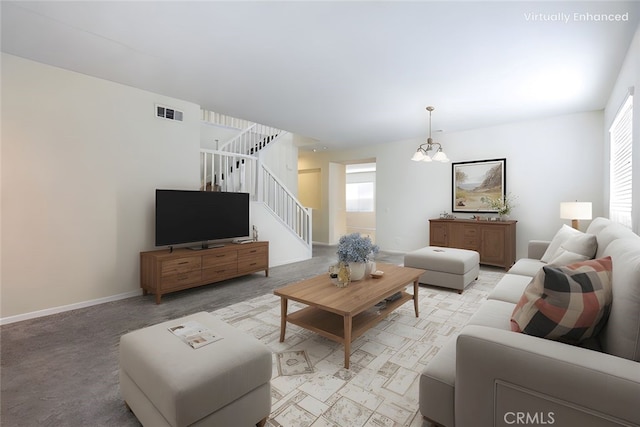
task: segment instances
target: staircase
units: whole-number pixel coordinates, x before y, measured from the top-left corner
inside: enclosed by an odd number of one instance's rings
[[[291,233],[303,244],[310,257],[312,244],[311,225],[311,210],[303,206],[297,199],[261,160],[262,151],[287,132],[279,129],[210,112],[203,112],[203,119],[210,123],[230,127],[240,124],[244,127],[236,136],[225,142],[214,150],[201,149],[201,189],[205,191],[228,191],[249,193],[252,201],[260,203]]]

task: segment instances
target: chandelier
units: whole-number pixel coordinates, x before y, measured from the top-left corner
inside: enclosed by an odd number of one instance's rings
[[[445,163],[450,161],[444,152],[440,143],[433,142],[431,135],[431,115],[435,107],[429,106],[425,108],[429,113],[429,136],[426,142],[422,144],[418,147],[411,160],[416,161],[421,161],[426,162],[437,161]]]

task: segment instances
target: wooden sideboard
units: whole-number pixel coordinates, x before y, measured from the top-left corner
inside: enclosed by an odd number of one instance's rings
[[[516,262],[516,221],[483,221],[459,219],[430,219],[430,246],[437,246],[474,250],[480,254],[480,264],[498,266],[508,269]]]
[[[160,304],[162,295],[168,293],[213,283],[228,279],[245,275],[264,270],[268,277],[269,259],[269,247],[267,241],[241,244],[226,244],[221,247],[199,250],[195,251],[187,248],[157,250],[140,253],[140,285],[145,296],[149,293],[155,294],[156,303]]]

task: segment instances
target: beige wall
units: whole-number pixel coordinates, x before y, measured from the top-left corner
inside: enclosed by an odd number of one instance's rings
[[[200,109],[197,105],[34,62],[2,53],[2,131],[2,193],[1,244],[2,256],[0,317],[4,318],[78,303],[139,293],[139,251],[154,249],[154,201],[156,188],[199,188]],[[184,111],[184,123],[172,122],[154,117],[155,102]]]

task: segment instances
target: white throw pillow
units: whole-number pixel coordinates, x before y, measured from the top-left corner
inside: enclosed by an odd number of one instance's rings
[[[573,252],[584,256],[588,259],[592,259],[596,253],[597,245],[597,240],[595,235],[584,233],[583,233],[569,237],[560,247],[570,252]]]
[[[564,224],[561,228],[556,234],[553,238],[544,254],[541,258],[541,261],[548,263],[552,259],[553,259],[556,253],[563,243],[571,237],[577,235],[584,234],[583,233],[575,229]]]
[[[583,255],[579,253],[572,252],[565,249],[561,246],[553,258],[549,261],[548,265],[559,266],[564,266],[575,263],[589,260],[591,257]]]

